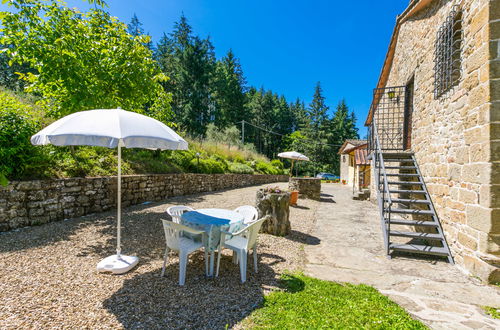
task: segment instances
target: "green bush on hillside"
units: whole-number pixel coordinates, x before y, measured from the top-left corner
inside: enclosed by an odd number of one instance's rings
[[[237,174],[253,174],[254,172],[254,170],[249,166],[245,164],[237,163],[230,163],[229,166],[229,172]]]
[[[31,136],[40,129],[40,125],[29,113],[29,107],[21,103],[14,97],[3,92],[0,92],[0,173],[3,177],[16,178],[23,178],[27,175],[42,163],[44,163],[44,156],[40,149],[32,145],[30,141]]]
[[[276,168],[271,165],[271,164],[260,161],[256,161],[258,162],[255,162],[255,168],[259,173],[266,174],[278,174],[281,172]]]
[[[218,161],[211,159],[195,159],[191,160],[189,168],[190,172],[197,173],[216,174],[220,174],[224,173],[224,169],[222,165]]]
[[[283,165],[282,161],[279,160],[279,159],[275,159],[271,161],[270,164],[276,168],[280,170],[283,170],[284,169],[284,165]]]

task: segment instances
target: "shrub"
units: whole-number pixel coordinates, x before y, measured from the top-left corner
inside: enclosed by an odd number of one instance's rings
[[[237,163],[230,163],[229,166],[229,172],[233,173],[242,174],[253,174],[254,172],[254,170],[249,166],[245,164]]]
[[[278,169],[282,170],[284,169],[284,165],[283,164],[280,160],[276,159],[275,159],[271,161],[271,165]]]
[[[255,168],[257,171],[258,172],[264,174],[278,174],[279,172],[277,169],[270,164],[265,162],[260,161],[256,161],[258,162],[255,162]]]
[[[245,164],[245,160],[242,156],[238,155],[237,155],[233,158],[233,162],[244,164]]]
[[[40,124],[29,114],[30,108],[26,105],[21,103],[15,98],[5,93],[0,92],[0,174],[5,177],[19,179],[33,174],[40,165],[44,165],[43,154],[42,149],[32,145],[30,141],[31,136],[37,132],[40,128]]]
[[[223,167],[220,162],[217,161],[212,159],[198,159],[192,159],[190,163],[190,167],[189,168],[192,172],[196,173],[215,174],[220,174],[224,173],[224,171]]]
[[[227,172],[229,167],[229,166],[226,160],[223,156],[216,154],[214,155],[213,155],[209,158],[217,162],[223,169],[223,173]]]

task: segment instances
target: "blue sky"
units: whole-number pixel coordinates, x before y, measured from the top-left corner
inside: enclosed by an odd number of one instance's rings
[[[106,0],[109,6],[108,11],[128,24],[134,12],[143,24],[145,31],[150,33],[155,44],[164,32],[169,33],[182,13],[186,16],[195,33],[203,37],[210,36],[219,59],[231,48],[239,59],[249,85],[257,87],[263,86],[285,96],[290,101],[300,98],[308,104],[311,100],[316,82],[321,81],[328,106],[332,108],[343,98],[356,114],[361,137],[366,133],[363,124],[370,105],[372,92],[378,79],[397,15],[402,13],[409,1],[405,0],[353,1],[334,1],[256,0],[250,1],[228,0]],[[84,9],[90,7],[84,1],[72,0],[68,4]]]

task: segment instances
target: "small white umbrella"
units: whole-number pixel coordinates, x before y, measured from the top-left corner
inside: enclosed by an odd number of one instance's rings
[[[112,148],[118,148],[117,211],[117,253],[102,260],[97,266],[98,270],[119,274],[124,273],[133,268],[138,262],[138,258],[134,256],[126,256],[121,254],[121,147],[132,148],[183,150],[188,149],[188,143],[166,125],[152,118],[140,114],[119,109],[99,109],[74,113],[58,120],[31,137],[32,145],[43,145],[52,144],[58,146],[66,146],[79,145],[98,146]]]
[[[278,157],[291,159],[292,161],[291,167],[290,170],[290,176],[292,176],[293,170],[294,161],[296,160],[305,161],[310,161],[310,159],[306,156],[302,154],[295,151],[290,151],[288,152],[283,152],[278,154]]]

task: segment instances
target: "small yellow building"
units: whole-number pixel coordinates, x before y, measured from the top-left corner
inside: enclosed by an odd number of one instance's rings
[[[370,162],[367,158],[367,140],[346,140],[339,150],[340,160],[340,177],[341,183],[351,186],[355,195],[369,187],[370,183]]]

